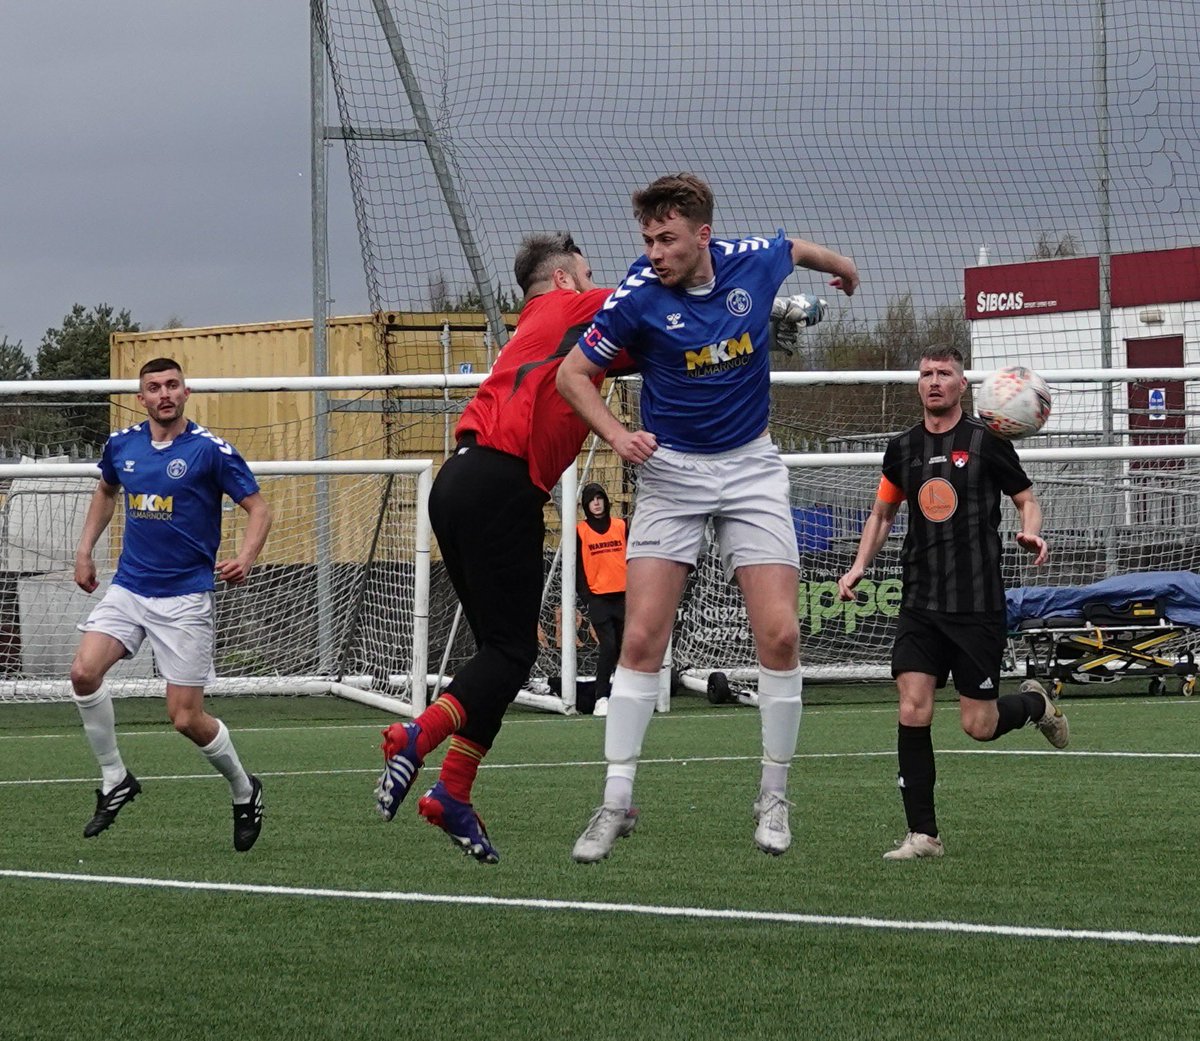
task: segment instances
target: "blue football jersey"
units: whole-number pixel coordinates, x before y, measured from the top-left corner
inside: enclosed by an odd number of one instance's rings
[[[687,452],[718,453],[742,446],[766,430],[769,410],[769,316],[775,294],[793,269],[790,240],[780,231],[774,239],[755,237],[738,240],[713,240],[709,246],[716,278],[712,290],[702,294],[662,285],[645,256],[640,258],[604,304],[579,345],[591,362],[606,368],[623,348],[634,358],[642,377],[641,423],[663,446]]]
[[[214,589],[214,569],[221,536],[221,507],[224,494],[237,503],[260,489],[252,473],[232,445],[193,422],[166,448],[154,448],[147,421],[113,433],[105,444],[99,466],[105,483],[123,488],[125,508],[125,526],[122,547],[114,582],[138,595],[163,598]]]

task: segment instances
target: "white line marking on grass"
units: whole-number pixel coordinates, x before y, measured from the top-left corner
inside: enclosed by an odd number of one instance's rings
[[[763,922],[794,925],[845,927],[910,932],[986,935],[1005,937],[1190,946],[1200,946],[1200,936],[1182,934],[1146,933],[1127,930],[1071,929],[946,921],[895,920],[857,916],[805,914],[779,911],[762,911],[533,898],[510,898],[476,895],[438,894],[395,891],[364,891],[195,881],[0,869],[0,876],[15,879],[272,896],[302,897],[423,904],[499,907],[553,912],[570,911],[623,914],[689,919]]]
[[[1200,759],[1200,752],[1143,752],[1121,751],[1094,751],[1078,750],[1068,751],[1045,749],[1015,750],[987,749],[954,749],[938,750],[935,755],[1025,756],[1039,757],[1046,756],[1069,758],[1123,758],[1146,759]]]
[[[1146,759],[1181,760],[1200,760],[1200,752],[1148,752],[978,749],[938,749],[936,755],[1023,757]],[[603,760],[508,763],[481,763],[480,770],[526,770],[580,768],[600,768],[607,765]],[[695,763],[724,763],[760,761],[761,755],[695,756],[641,759],[639,766],[669,765],[684,766]],[[353,775],[378,775],[380,767],[336,768],[286,771],[258,771],[257,776],[270,778]],[[794,760],[817,760],[895,757],[895,750],[878,751],[813,753],[797,753]],[[34,786],[50,784],[78,784],[95,785],[95,776],[0,780],[0,787]],[[141,781],[214,781],[222,779],[215,773],[176,775],[138,775]]]

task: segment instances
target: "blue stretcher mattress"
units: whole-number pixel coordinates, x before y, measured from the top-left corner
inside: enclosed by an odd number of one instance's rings
[[[1157,599],[1164,614],[1175,625],[1200,628],[1200,576],[1192,572],[1178,571],[1174,572],[1144,572],[1113,576],[1086,586],[1053,587],[1031,586],[1007,590],[1007,625],[1012,631],[1024,620],[1054,616],[1082,615],[1083,605],[1095,602],[1101,602],[1115,609],[1134,600]]]

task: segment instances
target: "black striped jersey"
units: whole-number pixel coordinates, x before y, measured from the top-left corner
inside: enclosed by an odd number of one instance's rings
[[[885,452],[879,497],[891,502],[907,501],[909,507],[908,530],[902,548],[903,606],[952,613],[1004,611],[1005,597],[1001,574],[1002,541],[999,534],[1001,495],[1013,496],[1032,486],[1011,443],[989,432],[978,419],[964,414],[958,423],[946,433],[930,434],[922,422],[890,440]]]

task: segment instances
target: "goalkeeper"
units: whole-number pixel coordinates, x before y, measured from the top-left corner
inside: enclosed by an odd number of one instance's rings
[[[788,492],[788,474],[769,435],[769,323],[774,293],[797,265],[834,275],[831,285],[851,296],[860,281],[853,261],[813,242],[785,237],[718,240],[712,236],[713,194],[708,185],[689,173],[661,178],[632,197],[646,249],[563,364],[557,379],[561,393],[626,462],[641,466],[630,541],[624,641],[609,700],[605,742],[607,773],[602,801],[573,847],[576,862],[598,862],[634,827],[633,784],[644,736],[656,704],[659,672],[688,573],[695,567],[709,517],[714,518],[726,573],[737,581],[745,599],[760,666],[758,690],[764,752],[758,797],[754,802],[755,844],[767,854],[782,854],[791,844],[786,788],[802,710],[796,607],[799,557]],[[598,378],[627,349],[642,374],[642,430],[630,431],[609,410],[595,388]]]

